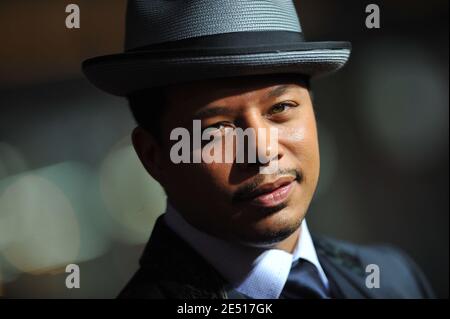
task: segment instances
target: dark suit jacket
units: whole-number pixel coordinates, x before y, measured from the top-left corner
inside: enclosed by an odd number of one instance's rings
[[[330,283],[331,292],[334,298],[433,298],[433,293],[424,276],[415,264],[407,256],[395,249],[387,246],[361,246],[322,237],[313,237],[319,260]],[[120,294],[118,298],[158,298],[187,299],[204,298],[208,299],[239,298],[246,297],[227,287],[227,283],[219,273],[192,248],[168,227],[161,216],[156,223],[149,241],[140,260],[140,268]],[[375,264],[379,266],[380,272],[380,287],[370,289],[365,286],[367,274],[365,270],[368,264]]]

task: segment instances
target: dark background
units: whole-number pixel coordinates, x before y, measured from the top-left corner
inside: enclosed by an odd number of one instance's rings
[[[164,196],[160,187],[146,175],[130,145],[129,134],[134,124],[123,99],[107,95],[91,86],[81,75],[80,62],[89,57],[122,51],[125,0],[51,1],[0,1],[0,296],[36,298],[115,297],[137,267],[137,260],[150,233],[154,220],[164,209]],[[314,99],[318,122],[321,153],[321,174],[319,187],[308,215],[308,222],[312,231],[360,243],[388,243],[398,246],[414,258],[427,275],[439,297],[448,298],[449,240],[448,221],[448,66],[448,1],[356,1],[305,0],[296,1],[304,32],[309,40],[349,40],[354,45],[350,62],[342,71],[313,83]],[[81,272],[81,289],[65,288],[65,266],[70,263],[79,264]],[[65,28],[65,6],[70,3],[78,4],[81,11],[81,29]],[[381,29],[365,28],[365,7],[370,3],[378,4],[381,11]]]

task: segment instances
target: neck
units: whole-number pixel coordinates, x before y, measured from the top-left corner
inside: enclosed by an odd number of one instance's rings
[[[301,233],[301,226],[290,235],[286,238],[281,241],[277,242],[273,244],[263,245],[252,244],[240,242],[239,244],[244,246],[253,247],[259,249],[277,249],[282,250],[291,254],[294,252],[297,246]]]
[[[252,247],[254,248],[265,249],[269,248],[282,250],[291,254],[293,253],[296,247],[301,234],[301,224],[295,231],[286,238],[274,244],[267,246],[252,245],[247,243],[239,242],[239,240],[234,242],[242,246],[247,246],[248,248]],[[224,240],[224,238],[207,232],[198,228],[192,224],[178,211],[170,204],[170,210],[172,210],[172,214],[176,214],[180,216],[184,222],[186,222],[189,226],[194,228],[197,230],[214,237]]]
[[[292,254],[294,251],[297,245],[298,240],[301,235],[301,227],[300,227],[295,231],[290,235],[290,236],[279,242],[272,248],[274,248],[282,250]]]

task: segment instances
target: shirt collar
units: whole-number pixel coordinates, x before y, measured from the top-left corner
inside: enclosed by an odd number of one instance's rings
[[[227,280],[236,291],[255,299],[277,299],[280,295],[288,277],[292,263],[301,258],[307,260],[315,265],[324,284],[328,288],[328,281],[318,259],[314,245],[305,220],[301,224],[301,233],[293,254],[279,249],[266,249],[250,247],[227,242],[200,231],[191,225],[168,203],[166,213],[164,217],[167,224],[171,229],[189,244]]]

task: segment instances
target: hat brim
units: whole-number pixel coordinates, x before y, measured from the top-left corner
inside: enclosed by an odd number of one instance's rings
[[[303,42],[298,48],[290,50],[275,50],[271,52],[259,52],[216,55],[203,50],[202,55],[190,56],[174,56],[170,54],[166,57],[160,53],[156,58],[154,52],[138,51],[97,57],[89,59],[83,62],[82,69],[87,78],[98,88],[111,94],[119,96],[126,96],[133,92],[147,88],[183,82],[216,78],[252,75],[294,73],[315,77],[333,72],[339,69],[348,61],[351,50],[350,42]]]

